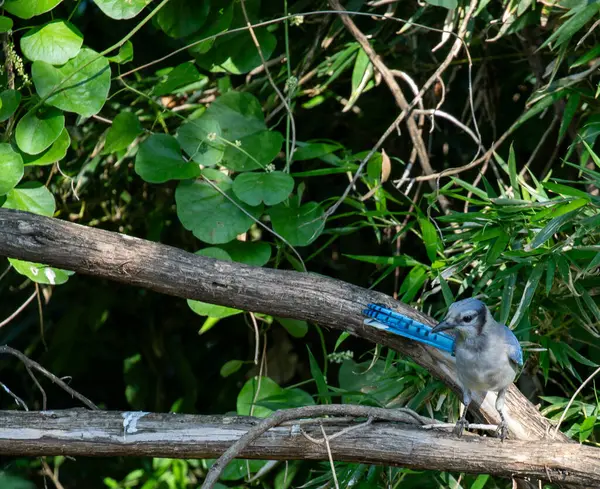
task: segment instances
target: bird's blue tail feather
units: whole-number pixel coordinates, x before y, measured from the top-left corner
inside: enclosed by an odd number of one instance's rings
[[[381,305],[375,304],[368,304],[367,309],[363,309],[363,314],[369,318],[363,322],[369,326],[388,331],[392,333],[432,346],[450,353],[454,355],[454,338],[444,333],[431,333],[432,328],[424,324],[407,317]]]

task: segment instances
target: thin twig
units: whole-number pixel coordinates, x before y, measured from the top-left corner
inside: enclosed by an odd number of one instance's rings
[[[558,434],[559,428],[576,397],[592,378],[600,371],[600,367],[598,367],[579,387],[575,392],[569,401],[564,410],[556,426],[553,434],[553,438]]]
[[[339,489],[339,485],[338,481],[334,462],[329,443],[329,441],[322,424],[319,424],[322,433],[326,448],[333,477],[335,488]]]
[[[4,326],[10,322],[19,314],[35,299],[37,295],[37,291],[35,291],[17,310],[4,320],[0,323],[0,328]]]
[[[254,43],[259,55],[267,77],[273,89],[284,105],[287,112],[291,127],[291,137],[292,135],[291,147],[288,156],[291,160],[286,162],[286,168],[289,168],[295,149],[296,139],[296,129],[295,122],[292,111],[287,99],[277,86],[271,74],[269,67],[261,49],[260,45],[248,16],[245,4],[245,0],[240,0],[240,3],[246,24],[253,42]]]
[[[98,407],[91,401],[84,396],[73,389],[58,377],[47,370],[38,363],[31,359],[21,352],[6,345],[0,346],[0,354],[4,353],[12,355],[18,358],[25,365],[39,372],[48,378],[72,396],[76,398],[91,409],[94,410],[98,410]]]
[[[254,361],[255,365],[258,365],[259,360],[260,338],[260,334],[256,318],[253,312],[249,312],[253,326],[255,334],[255,352]]]
[[[353,405],[317,405],[276,411],[244,434],[221,455],[210,468],[202,485],[201,489],[212,489],[219,479],[222,472],[229,462],[238,456],[244,448],[270,429],[286,421],[302,418],[327,415],[336,416],[347,416],[364,417],[391,421],[406,422],[412,418],[421,424],[429,424],[436,421],[422,416],[408,409],[391,410],[373,407]]]
[[[406,115],[411,110],[418,104],[423,95],[447,68],[451,63],[464,45],[464,39],[470,19],[477,5],[477,0],[473,0],[463,19],[463,22],[460,28],[453,45],[445,60],[440,65],[429,79],[424,83],[419,92],[419,97],[415,97],[406,110],[402,111],[383,134],[361,162],[354,175],[354,181],[358,180],[364,168],[374,154],[383,144]],[[322,218],[324,222],[333,214],[346,198],[351,190],[348,186],[340,197],[324,214]],[[416,181],[427,180],[437,178],[440,174],[418,176]],[[469,80],[471,80],[471,71],[472,63],[469,51],[466,48],[466,53],[469,61],[468,65],[469,69]],[[472,86],[469,81],[470,98],[472,96]]]
[[[29,411],[29,409],[25,402],[18,396],[9,389],[4,383],[0,382],[0,387],[2,387],[6,393],[10,395],[15,401],[16,403],[22,407],[25,411]]]

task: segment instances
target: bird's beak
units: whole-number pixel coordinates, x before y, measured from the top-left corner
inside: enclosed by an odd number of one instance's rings
[[[455,325],[450,323],[445,320],[444,320],[438,324],[432,329],[432,333],[437,333],[455,328]]]

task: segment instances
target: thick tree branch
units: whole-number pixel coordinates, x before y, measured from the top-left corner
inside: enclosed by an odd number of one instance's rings
[[[456,382],[454,359],[440,351],[364,325],[361,311],[369,302],[382,303],[410,317],[430,325],[434,323],[433,319],[379,292],[368,290],[316,274],[261,268],[199,256],[176,248],[116,233],[23,212],[0,208],[0,255],[36,262],[146,288],[160,293],[280,316],[307,320],[338,329],[397,350],[407,355],[459,393],[459,388]],[[514,385],[508,391],[506,402],[507,417],[511,437],[525,440],[540,439],[547,435],[551,425]],[[480,398],[472,404],[474,412],[480,421],[496,424],[500,421],[494,407],[495,395],[489,394],[482,403]],[[559,434],[558,441],[567,439]]]
[[[64,411],[30,412],[0,411],[0,455],[39,456],[65,455],[73,456],[139,456],[181,458],[216,458],[262,420],[246,417],[204,416],[164,413],[118,412],[72,410]],[[450,434],[427,430],[401,423],[375,422],[332,439],[331,435],[353,425],[349,422],[328,420],[325,428],[330,440],[331,451],[335,460],[401,466],[416,469],[486,473],[504,477],[535,478],[553,482],[600,488],[600,450],[585,445],[557,442],[541,443],[467,436],[460,439]],[[273,459],[328,460],[325,444],[315,444],[303,436],[300,428],[311,437],[322,438],[319,420],[303,420],[272,428],[239,453],[242,458]],[[360,405],[346,407],[360,409]]]

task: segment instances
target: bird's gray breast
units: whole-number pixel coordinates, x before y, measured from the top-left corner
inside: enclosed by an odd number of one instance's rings
[[[492,338],[481,337],[458,343],[456,347],[456,361],[458,376],[462,385],[472,391],[479,392],[492,391],[496,392],[503,389],[514,381],[516,372],[508,357],[508,351],[504,342],[488,341]]]

